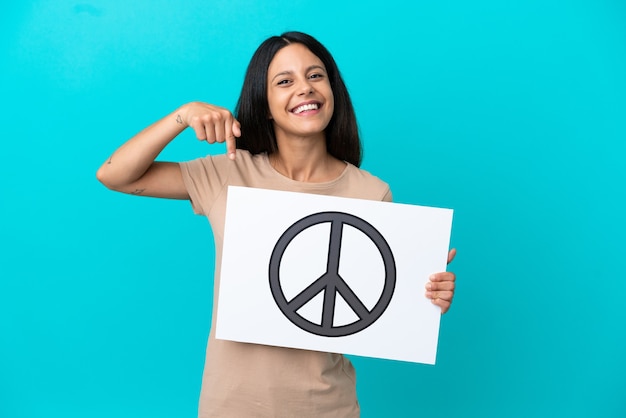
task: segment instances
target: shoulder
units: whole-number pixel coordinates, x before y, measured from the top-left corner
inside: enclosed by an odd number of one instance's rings
[[[375,184],[386,185],[388,184],[378,177],[372,174],[368,171],[361,168],[355,166],[347,162],[348,168],[354,176],[359,178],[363,181]]]
[[[375,200],[391,201],[391,192],[389,184],[378,177],[365,170],[348,163],[347,171],[347,175],[352,186],[358,188],[368,196],[364,198]]]
[[[180,163],[181,166],[191,170],[209,166],[213,167],[214,169],[222,172],[237,167],[243,168],[253,166],[263,166],[265,158],[263,154],[252,155],[249,151],[237,149],[235,161],[230,159],[227,154],[209,155]]]

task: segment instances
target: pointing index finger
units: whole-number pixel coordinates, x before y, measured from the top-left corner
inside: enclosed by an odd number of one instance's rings
[[[226,142],[227,152],[229,159],[234,160],[236,156],[236,138],[241,136],[241,131],[240,124],[237,120],[233,118],[232,124],[228,127],[230,132],[227,133]]]

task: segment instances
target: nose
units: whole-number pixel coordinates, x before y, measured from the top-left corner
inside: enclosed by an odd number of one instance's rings
[[[311,84],[309,80],[304,80],[299,87],[298,94],[299,95],[307,95],[313,93],[314,89],[312,84]]]

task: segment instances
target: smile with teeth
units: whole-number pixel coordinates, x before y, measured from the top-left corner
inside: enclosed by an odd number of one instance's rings
[[[307,104],[299,106],[292,110],[293,114],[298,114],[307,111],[314,110],[318,110],[320,106],[318,103],[309,103],[311,104]]]

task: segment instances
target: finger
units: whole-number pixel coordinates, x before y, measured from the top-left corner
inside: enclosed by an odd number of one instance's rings
[[[431,302],[441,307],[442,309],[442,313],[445,313],[449,308],[451,303],[454,296],[455,284],[454,280],[446,280],[448,281],[435,282],[429,281],[425,286],[427,290],[425,294],[427,298],[431,299]],[[451,275],[453,278],[454,276],[452,273]]]
[[[451,272],[440,272],[430,275],[429,278],[430,282],[453,282],[457,279],[455,273]]]
[[[206,142],[210,144],[214,144],[216,142],[216,138],[217,136],[215,131],[215,127],[213,124],[209,123],[205,123],[204,127],[205,131],[206,138]]]
[[[426,291],[425,296],[435,302],[438,298],[439,299],[447,301],[451,301],[452,300],[454,296],[454,292],[452,291]]]
[[[232,131],[235,137],[240,137],[241,135],[241,127],[240,122],[233,118]]]
[[[457,250],[454,248],[450,250],[448,254],[447,264],[449,264],[452,262],[456,255]]]
[[[234,160],[236,155],[236,137],[239,137],[241,134],[240,125],[238,121],[232,116],[227,122],[226,127],[226,145],[228,157],[232,160]]]
[[[454,291],[455,289],[455,282],[453,281],[445,281],[443,282],[428,282],[425,287],[426,287],[426,290],[433,291],[439,291],[443,290],[450,291]]]
[[[451,305],[451,301],[447,301],[442,299],[436,299],[431,302],[441,308],[441,314],[445,314],[449,309]]]
[[[215,141],[219,143],[221,143],[225,141],[226,135],[226,129],[224,124],[224,120],[219,113],[213,121],[213,127],[215,135]]]
[[[227,154],[229,159],[234,160],[236,156],[236,140],[234,136],[231,136],[226,138],[226,142]]]

